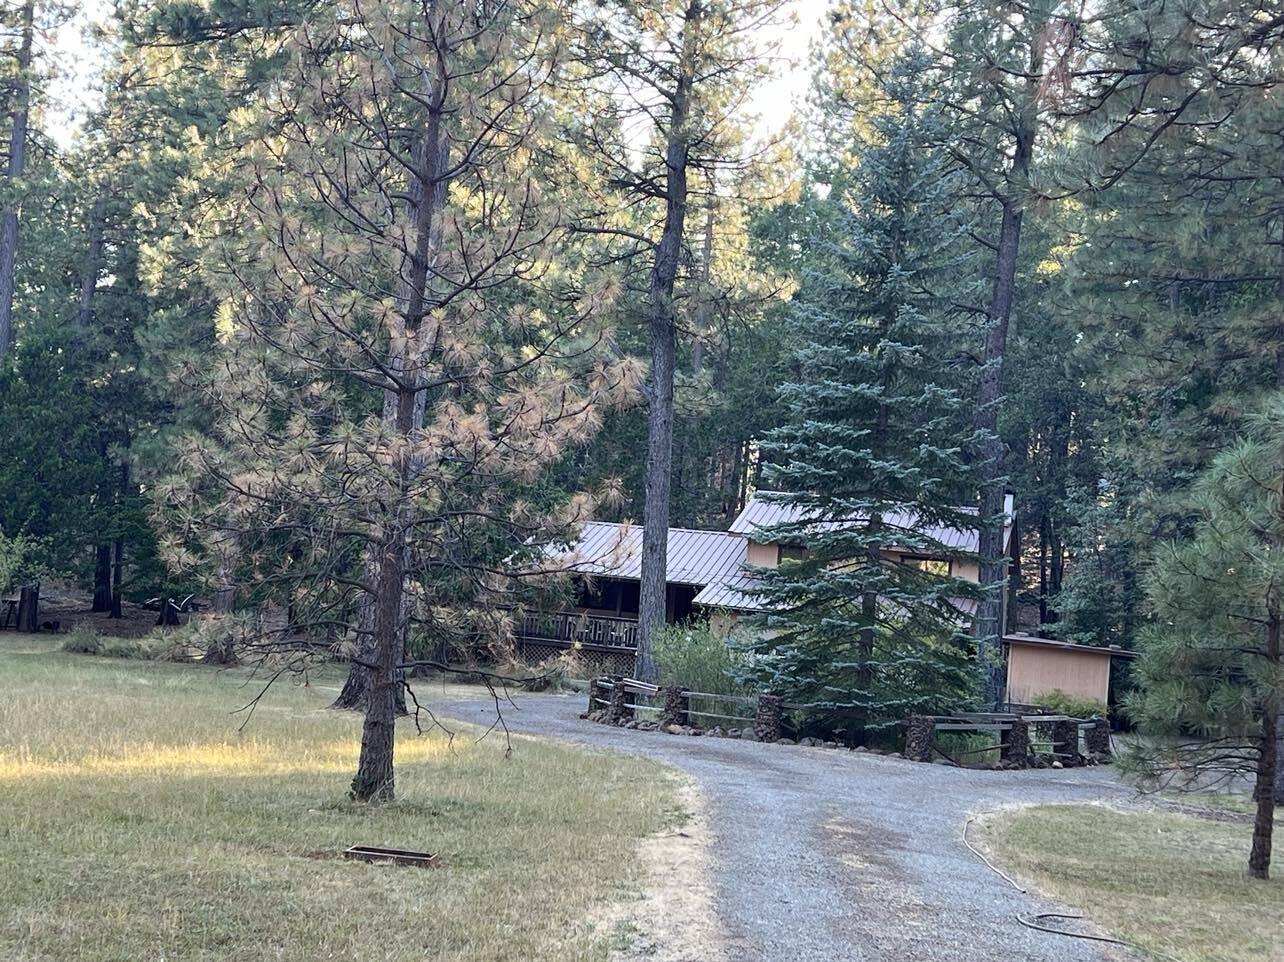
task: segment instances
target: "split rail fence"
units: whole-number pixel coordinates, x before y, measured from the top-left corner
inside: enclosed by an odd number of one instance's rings
[[[1008,767],[1026,767],[1035,747],[1047,745],[1047,754],[1068,768],[1082,762],[1080,734],[1088,757],[1101,758],[1110,755],[1110,730],[1105,718],[1080,719],[1065,715],[1028,712],[963,712],[941,716],[912,716],[906,720],[905,758],[928,763],[938,756],[958,766],[966,755],[997,751]],[[786,702],[782,697],[764,693],[752,696],[728,695],[687,690],[678,686],[658,686],[622,676],[593,678],[589,685],[588,714],[600,712],[604,724],[621,724],[637,718],[638,713],[656,713],[659,728],[693,726],[693,719],[718,719],[752,729],[756,740],[773,742],[783,738],[785,712],[823,708],[832,715],[834,710],[824,706]],[[938,731],[998,735],[998,745],[949,754],[936,744]]]

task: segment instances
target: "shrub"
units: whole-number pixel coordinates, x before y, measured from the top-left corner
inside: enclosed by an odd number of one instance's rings
[[[62,648],[65,652],[115,658],[147,658],[149,654],[144,645],[136,640],[105,637],[93,625],[81,623],[75,627],[63,643]]]
[[[97,655],[102,653],[103,639],[101,635],[93,625],[81,623],[75,626],[61,645],[63,651],[68,653]]]
[[[661,685],[679,685],[689,690],[720,694],[748,694],[751,690],[736,677],[744,659],[743,655],[732,650],[728,637],[714,634],[706,623],[665,626],[655,639],[654,653],[659,672]]]
[[[1077,718],[1108,717],[1108,707],[1105,703],[1095,699],[1074,697],[1059,689],[1053,690],[1034,697],[1033,703],[1052,712]]]

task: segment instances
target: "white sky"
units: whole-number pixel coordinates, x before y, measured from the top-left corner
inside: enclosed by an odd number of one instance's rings
[[[48,39],[47,52],[55,64],[56,75],[50,91],[52,106],[44,121],[48,132],[63,148],[73,143],[87,112],[98,102],[98,75],[103,66],[99,53],[87,39],[91,24],[108,22],[111,7],[110,0],[81,0],[74,14]],[[750,110],[760,116],[759,135],[769,136],[779,130],[805,96],[810,77],[806,62],[809,44],[820,35],[820,25],[828,2],[824,0],[790,0],[798,21],[797,26],[786,30],[780,40],[779,52],[782,62],[776,65],[772,80],[760,86],[751,99]]]

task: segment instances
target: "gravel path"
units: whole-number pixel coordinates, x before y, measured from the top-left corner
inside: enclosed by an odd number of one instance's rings
[[[1017,924],[1014,914],[1056,910],[1056,906],[1012,888],[965,849],[960,836],[966,817],[1015,803],[1106,800],[1123,803],[1130,795],[1108,768],[1006,772],[969,771],[841,750],[765,745],[728,739],[683,737],[610,728],[579,720],[581,696],[522,696],[519,711],[507,708],[504,717],[513,730],[656,758],[692,775],[707,804],[714,871],[714,905],[728,939],[726,954],[730,962],[1098,962],[1126,957],[1120,950],[1097,943],[1036,932]],[[489,726],[494,717],[494,706],[481,701],[450,701],[433,708],[460,720]]]

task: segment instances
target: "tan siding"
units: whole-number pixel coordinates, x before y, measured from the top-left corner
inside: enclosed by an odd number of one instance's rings
[[[1077,698],[1092,698],[1106,703],[1108,696],[1111,658],[1109,654],[1028,646],[1012,643],[1009,648],[1007,680],[1009,701],[1028,704],[1036,703],[1039,696],[1057,689]]]
[[[774,543],[760,544],[749,541],[747,548],[747,562],[752,565],[776,568],[779,562],[779,546]]]

